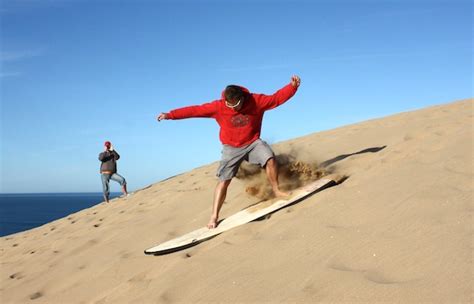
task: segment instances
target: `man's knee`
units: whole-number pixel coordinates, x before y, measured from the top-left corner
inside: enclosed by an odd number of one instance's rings
[[[126,185],[126,179],[122,176],[116,173],[117,174],[112,175],[111,178],[111,179],[117,182],[122,186]]]
[[[274,166],[276,164],[275,159],[275,157],[270,157],[266,162],[264,166],[265,169],[267,165],[272,166]]]
[[[232,178],[230,179],[224,180],[220,180],[218,184],[218,187],[225,189],[229,186],[232,180]]]

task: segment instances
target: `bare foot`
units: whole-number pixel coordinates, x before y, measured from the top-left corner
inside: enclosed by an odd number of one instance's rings
[[[292,194],[289,192],[284,192],[280,190],[274,190],[274,193],[276,197],[280,197],[282,198],[290,196]]]
[[[211,217],[211,218],[208,224],[207,223],[207,228],[209,229],[213,229],[217,227],[217,218],[213,217]]]

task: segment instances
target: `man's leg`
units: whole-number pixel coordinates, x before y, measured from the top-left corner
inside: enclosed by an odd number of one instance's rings
[[[107,204],[109,201],[109,181],[110,175],[106,174],[101,174],[101,179],[102,181],[103,191],[104,200]]]
[[[278,179],[278,167],[274,157],[273,157],[268,160],[266,165],[265,168],[267,176],[268,179],[272,187],[275,196],[280,197],[284,197],[289,195],[289,193],[281,191],[279,188]]]
[[[212,229],[216,227],[219,219],[219,213],[222,206],[225,200],[227,192],[228,187],[230,184],[232,179],[236,174],[242,161],[243,161],[246,156],[247,152],[246,148],[237,148],[224,145],[222,151],[222,156],[220,164],[216,174],[219,179],[219,181],[216,187],[214,195],[213,208],[210,221],[207,225],[208,229]]]
[[[114,173],[111,177],[111,179],[119,183],[122,187],[122,191],[125,196],[129,195],[128,194],[126,187],[127,184],[125,178],[120,175],[116,173]]]
[[[211,218],[207,226],[210,229],[217,227],[217,223],[219,218],[219,213],[223,203],[224,203],[226,196],[228,187],[231,183],[231,179],[223,181],[219,181],[219,182],[216,187],[214,196],[213,209],[212,213]]]
[[[285,192],[279,189],[278,178],[278,168],[277,163],[275,159],[274,153],[270,146],[264,141],[259,139],[253,143],[253,147],[249,154],[249,162],[254,164],[258,164],[265,168],[265,170],[275,196],[280,197],[284,197],[290,194]]]

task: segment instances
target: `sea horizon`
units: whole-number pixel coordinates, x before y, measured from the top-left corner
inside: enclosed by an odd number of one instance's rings
[[[102,195],[102,192],[8,192],[6,193],[0,193],[0,196],[22,195],[72,195],[86,195],[90,194],[95,195],[97,194]],[[121,194],[121,192],[111,192],[112,196],[113,195]]]
[[[28,230],[35,228],[77,212],[94,206],[103,202],[103,192],[53,192],[51,193],[0,193],[0,237]],[[109,196],[112,199],[121,195],[121,192],[114,192]]]

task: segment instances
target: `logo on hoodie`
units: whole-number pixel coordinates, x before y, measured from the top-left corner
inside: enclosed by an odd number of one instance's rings
[[[231,122],[234,127],[243,127],[249,124],[249,117],[245,115],[241,114],[237,114],[239,115],[234,116],[231,118]]]

